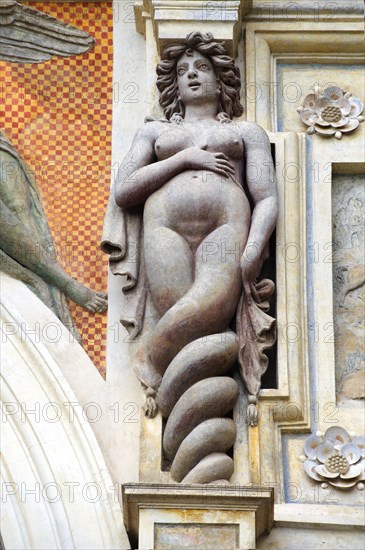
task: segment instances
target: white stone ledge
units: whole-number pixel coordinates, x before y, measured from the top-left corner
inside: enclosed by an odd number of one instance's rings
[[[329,528],[337,530],[362,530],[365,523],[365,516],[363,507],[359,507],[324,505],[298,504],[280,504],[274,506],[274,523],[276,527],[309,528],[317,528],[324,529]]]

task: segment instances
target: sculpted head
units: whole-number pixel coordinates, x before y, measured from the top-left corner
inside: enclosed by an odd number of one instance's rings
[[[227,55],[223,44],[214,40],[210,33],[204,34],[196,31],[188,34],[183,44],[171,44],[165,48],[163,59],[158,63],[156,71],[158,76],[157,85],[160,92],[160,103],[168,120],[175,114],[185,117],[185,102],[198,102],[217,101],[217,114],[222,114],[230,118],[241,115],[243,111],[239,96],[241,83],[239,69],[234,65],[234,60]]]

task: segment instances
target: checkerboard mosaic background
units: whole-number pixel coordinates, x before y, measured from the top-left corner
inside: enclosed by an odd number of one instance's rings
[[[33,169],[40,187],[49,222],[57,248],[60,263],[70,275],[93,289],[107,290],[107,258],[99,249],[104,214],[110,185],[112,110],[112,57],[113,53],[112,36],[113,18],[111,2],[79,2],[75,3],[33,2],[27,4],[90,33],[96,40],[95,49],[80,56],[63,59],[59,57],[37,65],[19,65],[1,62],[0,104],[2,125],[18,150]],[[84,348],[100,372],[105,376],[106,329],[106,314],[95,315],[70,302],[70,311],[82,336]]]

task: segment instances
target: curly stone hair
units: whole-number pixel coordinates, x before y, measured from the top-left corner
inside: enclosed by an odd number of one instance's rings
[[[176,68],[178,60],[185,52],[188,56],[194,50],[208,57],[213,64],[220,90],[218,118],[239,116],[243,113],[243,108],[240,102],[240,90],[241,84],[239,68],[235,66],[234,60],[227,55],[223,42],[214,41],[212,33],[203,34],[197,31],[188,34],[183,44],[172,44],[165,47],[163,58],[158,64],[156,70],[158,76],[157,81],[157,87],[160,93],[159,102],[163,109],[165,115],[168,120],[174,115],[184,117],[185,109],[183,102],[178,97],[177,75]]]

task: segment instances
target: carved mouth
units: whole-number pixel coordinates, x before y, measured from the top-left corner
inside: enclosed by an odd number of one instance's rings
[[[188,84],[191,89],[196,90],[200,87],[201,84],[197,81],[193,81]]]

